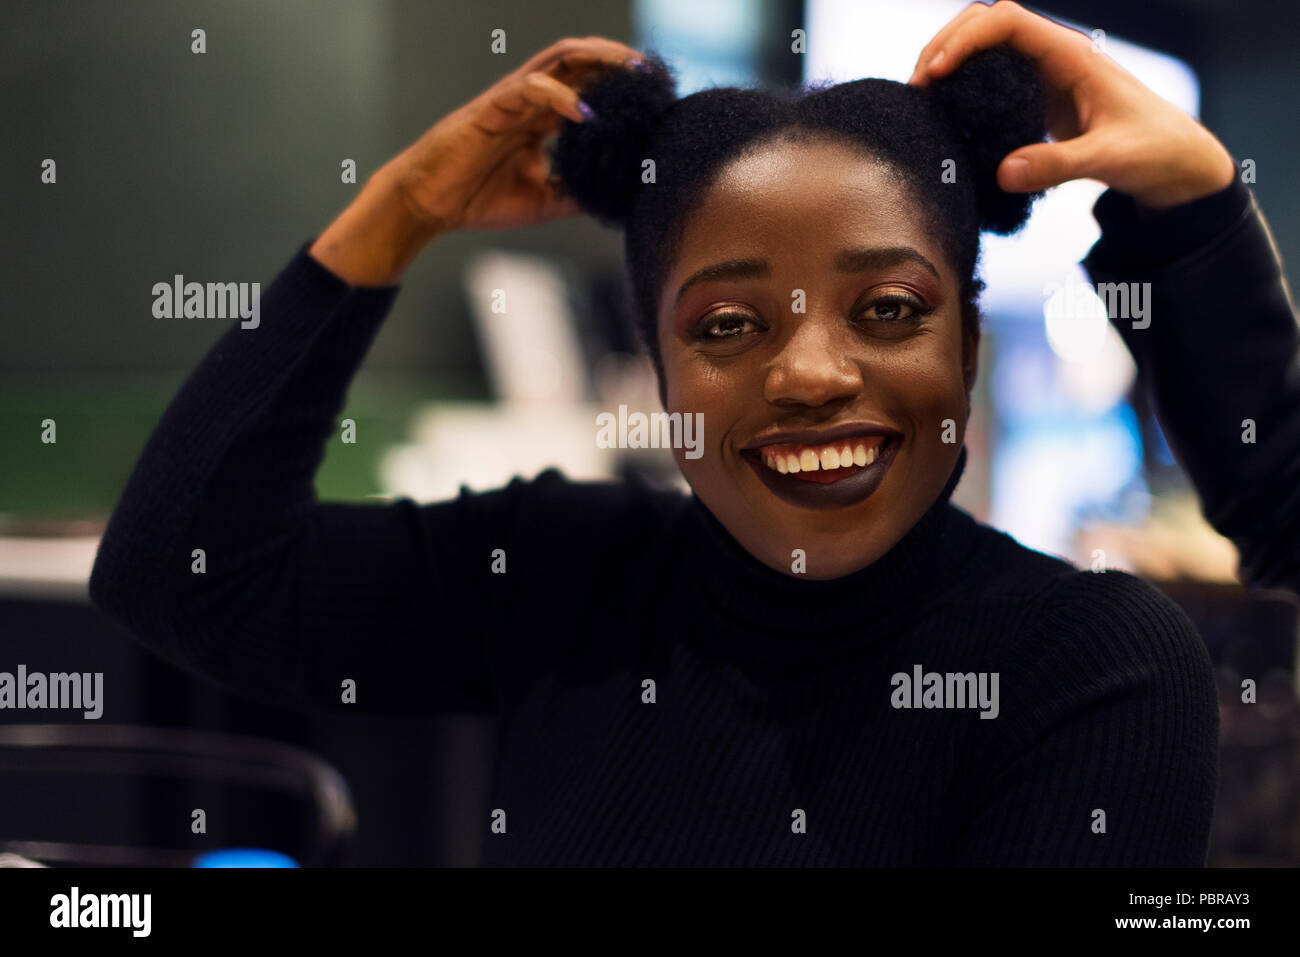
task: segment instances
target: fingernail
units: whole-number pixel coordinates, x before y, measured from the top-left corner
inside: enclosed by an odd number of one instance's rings
[[[932,70],[938,66],[945,57],[945,51],[941,50],[932,58],[927,67],[927,71]]]
[[[590,106],[580,99],[578,102],[578,111],[588,120],[593,120],[595,117],[595,112]]]
[[[1029,164],[1027,160],[1023,158],[1013,158],[1006,161],[1007,178],[1010,180],[1012,185],[1019,187],[1027,181]]]

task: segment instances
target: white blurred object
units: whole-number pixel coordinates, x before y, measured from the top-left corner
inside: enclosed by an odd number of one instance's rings
[[[428,404],[414,415],[410,443],[390,449],[381,462],[380,477],[386,498],[405,496],[422,502],[455,499],[463,485],[477,492],[503,487],[515,477],[531,478],[553,466],[575,481],[614,479],[628,462],[673,467],[671,450],[602,448],[597,444],[598,416],[624,405],[650,414],[660,408],[649,359],[614,352],[603,358],[589,377],[563,274],[544,258],[497,251],[475,257],[467,267],[465,280],[492,387],[500,401],[445,401]],[[505,311],[493,312],[493,305],[504,298]],[[587,398],[593,377],[597,400]]]
[[[1075,406],[1085,413],[1101,415],[1113,408],[1127,395],[1136,378],[1137,367],[1117,330],[1107,321],[1102,330],[1102,341],[1097,351],[1087,358],[1079,361],[1059,361],[1058,375],[1064,393]]]
[[[572,403],[586,401],[588,376],[572,316],[565,282],[559,271],[544,258],[492,250],[472,258],[466,267],[465,284],[493,390],[502,401]],[[497,304],[504,304],[504,311],[492,311]]]
[[[553,466],[575,481],[616,480],[622,466],[631,464],[681,478],[670,449],[601,448],[597,443],[597,415],[617,409],[602,403],[561,406],[523,403],[439,402],[426,407],[415,416],[410,443],[392,448],[382,459],[379,476],[387,494],[378,498],[406,496],[418,501],[443,501],[457,497],[462,484],[477,492],[503,487],[515,477],[531,478]],[[687,488],[683,479],[677,487]]]
[[[0,594],[63,600],[88,601],[88,582],[100,538],[96,535],[71,538],[0,538]]]
[[[1050,283],[1043,288],[1047,298],[1042,307],[1048,341],[1053,352],[1068,363],[1085,362],[1093,358],[1102,348],[1109,323],[1106,306],[1089,284],[1071,275],[1065,283]]]
[[[439,402],[418,413],[412,429],[412,443],[395,448],[385,455],[380,467],[382,485],[392,494],[429,502],[454,498],[463,484],[478,492],[506,485],[516,475],[528,478],[554,465],[575,480],[611,478],[615,473],[617,450],[598,448],[596,417],[602,409],[593,404],[563,405],[524,403]]]
[[[1098,557],[1106,567],[1117,568],[1150,578],[1169,580],[1184,579],[1231,584],[1238,583],[1239,554],[1233,544],[1214,530],[1204,518],[1194,494],[1188,493],[1156,502],[1152,513],[1141,525],[1125,525],[1108,522],[1092,522],[1080,529],[1071,557],[1085,569]]]
[[[1100,421],[1084,431],[1025,433],[1004,442],[1002,466],[994,472],[990,513],[999,527],[1028,547],[1059,556],[1069,555],[1076,522],[1076,509],[1088,504],[1114,501],[1139,464],[1140,449],[1135,439],[1120,422]],[[1098,462],[1114,463],[1110,468],[1096,468]]]

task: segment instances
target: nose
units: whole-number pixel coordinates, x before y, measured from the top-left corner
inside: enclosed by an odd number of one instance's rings
[[[798,319],[798,323],[768,368],[764,385],[765,398],[772,404],[818,406],[857,395],[863,387],[861,371],[848,354],[849,344],[839,335],[834,317],[814,317],[811,313]]]

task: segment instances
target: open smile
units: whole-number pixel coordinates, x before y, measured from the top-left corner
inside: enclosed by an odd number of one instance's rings
[[[876,426],[845,426],[835,430],[774,435],[741,450],[741,455],[770,490],[784,501],[802,507],[816,509],[843,508],[865,500],[879,487],[901,445],[903,435],[894,430]]]

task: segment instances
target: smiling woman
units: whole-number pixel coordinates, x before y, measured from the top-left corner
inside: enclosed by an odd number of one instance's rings
[[[356,713],[494,712],[502,719],[492,795],[483,823],[483,864],[942,865],[1202,865],[1216,781],[1217,708],[1209,656],[1186,616],[1152,588],[1123,572],[1088,573],[1024,547],[953,506],[979,338],[977,259],[980,232],[1018,229],[1034,195],[998,189],[997,166],[1009,151],[1042,140],[1044,94],[1028,61],[1004,48],[978,55],[928,90],[875,79],[804,91],[708,90],[678,101],[667,64],[599,37],[560,42],[439,123],[377,174],[354,203],[286,267],[265,294],[256,335],[226,334],[181,389],[145,450],[102,541],[90,595],[160,654],[264,701]],[[674,450],[692,495],[630,483],[575,483],[556,471],[436,504],[319,504],[310,485],[352,376],[398,291],[396,281],[424,243],[449,229],[533,224],[582,210],[624,230],[633,296],[667,416],[705,426]],[[559,126],[551,179],[540,143]],[[205,574],[191,573],[195,548],[207,554]]]

